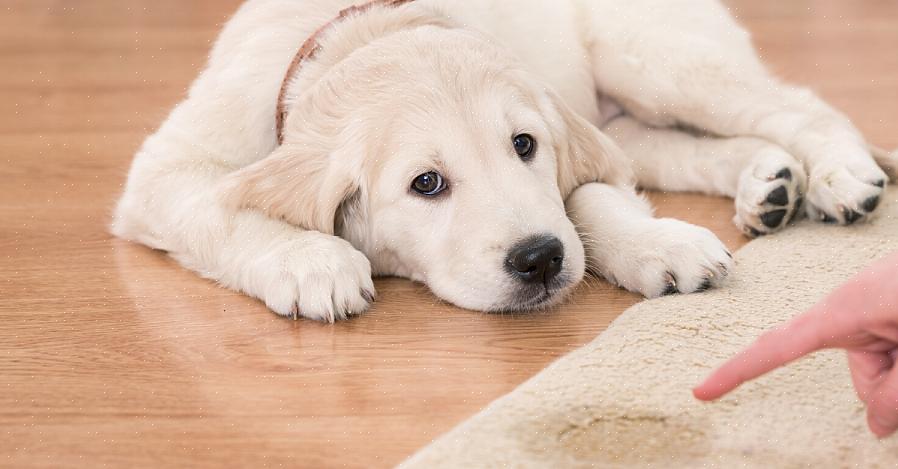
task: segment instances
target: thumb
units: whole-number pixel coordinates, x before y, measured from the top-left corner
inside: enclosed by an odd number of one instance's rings
[[[867,397],[867,417],[868,425],[873,433],[880,438],[886,437],[898,430],[898,366],[894,366],[878,384],[874,386]]]

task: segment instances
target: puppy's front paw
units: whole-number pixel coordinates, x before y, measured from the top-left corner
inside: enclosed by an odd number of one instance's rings
[[[807,183],[807,177],[803,167],[796,159],[781,149],[770,147],[741,173],[735,200],[736,214],[733,220],[736,226],[749,237],[756,237],[772,233],[784,227],[800,212]]]
[[[610,279],[626,289],[640,293],[649,298],[653,298],[670,294],[699,292],[720,285],[727,276],[732,266],[732,257],[723,244],[709,230],[674,219],[646,219],[645,230],[627,246],[623,246],[619,253],[616,271],[610,272]]]
[[[872,161],[848,166],[825,164],[815,167],[811,172],[809,185],[807,213],[811,219],[834,224],[849,225],[864,219],[878,207],[888,178],[884,172]]]
[[[373,300],[375,293],[369,260],[346,241],[337,237],[321,235],[316,234],[289,241],[263,260],[273,272],[278,272],[263,289],[263,299],[268,307],[280,315],[289,316],[299,315],[311,319],[332,322],[365,311]]]

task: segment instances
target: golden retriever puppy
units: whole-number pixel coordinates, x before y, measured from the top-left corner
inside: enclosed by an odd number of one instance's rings
[[[528,310],[558,303],[582,278],[587,267],[620,286],[649,297],[699,291],[721,284],[732,266],[731,255],[708,230],[671,219],[657,219],[634,190],[637,178],[642,186],[727,194],[737,199],[737,223],[752,235],[773,232],[798,213],[803,197],[812,216],[849,224],[873,211],[887,178],[873,161],[862,138],[846,119],[809,93],[776,83],[759,64],[746,35],[715,1],[520,1],[380,0],[341,12],[351,1],[291,0],[250,0],[228,24],[216,44],[207,67],[183,101],[137,154],[113,222],[113,233],[164,251],[195,272],[264,301],[275,313],[331,321],[364,311],[375,297],[371,275],[397,275],[424,283],[438,296],[461,307],[486,311]]]

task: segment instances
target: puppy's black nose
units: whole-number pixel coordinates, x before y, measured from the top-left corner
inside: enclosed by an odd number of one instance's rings
[[[513,276],[527,283],[547,283],[561,271],[564,257],[564,251],[562,243],[556,238],[551,236],[537,236],[525,240],[512,247],[506,259],[506,268]]]

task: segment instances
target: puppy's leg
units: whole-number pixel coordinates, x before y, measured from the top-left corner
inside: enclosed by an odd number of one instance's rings
[[[594,75],[600,91],[616,99],[629,112],[641,120],[657,126],[683,124],[722,136],[754,136],[776,143],[805,164],[809,175],[807,212],[815,219],[850,224],[876,209],[887,178],[871,157],[867,143],[846,117],[832,108],[810,91],[786,85],[773,78],[760,63],[747,34],[717,1],[675,2],[614,2],[614,9],[606,2],[588,2],[591,18],[590,36],[595,46],[592,54]],[[630,24],[638,20],[639,27],[615,27],[613,23]]]
[[[578,228],[584,243],[589,268],[615,284],[650,298],[670,294],[702,291],[720,284],[726,276],[732,264],[732,257],[723,245],[709,230],[677,220],[653,218],[650,207],[647,202],[630,189],[598,183],[590,183],[577,188],[566,201],[570,217]]]
[[[217,185],[225,171],[209,163],[189,163],[183,160],[165,162],[158,151],[184,152],[184,148],[150,142],[147,146],[157,151],[138,153],[124,194],[116,210],[112,228],[113,234],[166,251],[181,264],[205,277],[264,301],[269,308],[283,316],[297,315],[330,322],[366,310],[374,295],[369,260],[347,242],[337,237],[304,230],[254,211],[235,211],[223,207]]]
[[[750,237],[773,232],[785,226],[798,212],[801,207],[807,179],[803,167],[795,158],[780,147],[761,139],[750,137],[721,138],[709,136],[699,136],[688,132],[667,128],[651,128],[626,115],[612,121],[603,130],[612,137],[631,159],[640,185],[645,188],[668,191],[689,191],[728,196],[735,199],[736,215],[733,222]]]

